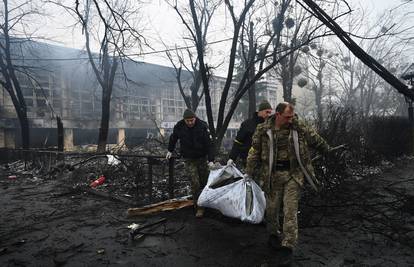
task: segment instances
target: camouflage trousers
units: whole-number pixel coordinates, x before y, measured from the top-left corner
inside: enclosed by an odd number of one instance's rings
[[[266,221],[267,229],[271,234],[278,235],[282,232],[282,246],[293,248],[296,246],[298,238],[298,221],[297,217],[298,209],[298,203],[300,196],[300,190],[301,188],[298,182],[303,182],[303,175],[301,174],[292,175],[289,171],[278,171],[273,174],[271,181],[270,192],[266,192]],[[280,220],[279,215],[282,204],[283,202],[283,230],[280,229]]]
[[[204,157],[197,159],[185,159],[185,163],[187,172],[191,179],[191,186],[194,203],[194,207],[198,206],[196,204],[199,196],[202,190],[205,186],[207,182],[209,171],[207,163],[207,159]]]

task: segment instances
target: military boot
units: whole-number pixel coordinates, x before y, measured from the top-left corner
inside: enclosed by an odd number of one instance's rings
[[[197,207],[196,211],[196,215],[194,215],[198,218],[202,218],[204,215],[204,208],[200,207]]]
[[[275,249],[278,250],[281,248],[281,239],[279,235],[274,234],[270,234],[268,240],[268,246],[270,246],[270,247]]]

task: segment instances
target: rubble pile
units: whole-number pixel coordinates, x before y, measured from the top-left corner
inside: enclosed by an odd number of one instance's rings
[[[129,155],[117,155],[114,157],[118,160],[117,164],[110,164],[108,158],[110,155],[98,155],[72,164],[73,170],[66,168],[63,173],[63,177],[68,184],[80,190],[96,191],[110,195],[119,198],[125,198],[139,204],[147,204],[158,201],[164,200],[168,198],[168,184],[169,178],[168,165],[165,159],[161,158],[156,158],[136,157]],[[182,162],[178,162],[174,167],[174,196],[181,196],[188,195],[190,190],[188,177],[180,175],[184,166]],[[105,180],[103,183],[91,188],[91,184],[101,176],[105,176]]]
[[[414,194],[413,179],[411,174],[400,173],[396,176],[385,171],[393,168],[398,170],[412,163],[412,157],[399,158],[395,164],[384,160],[379,166],[370,168],[361,168],[362,171],[358,172],[344,180],[336,187],[318,194],[312,194],[308,190],[301,202],[303,208],[300,213],[302,228],[323,227],[331,227],[342,232],[349,232],[357,230],[363,235],[371,236],[373,244],[384,237],[389,241],[401,243],[406,246],[414,247]]]
[[[65,154],[63,159],[58,160],[56,152],[46,156],[44,153],[35,156],[26,161],[21,160],[1,165],[2,171],[13,179],[22,177],[32,179],[57,179],[62,180],[62,184],[75,190],[92,193],[113,198],[138,205],[154,203],[168,199],[170,190],[169,163],[164,157],[166,150],[162,142],[155,139],[150,139],[140,146],[129,149],[123,147],[111,149],[118,154],[70,153]],[[184,170],[184,161],[174,158],[173,187],[174,197],[180,197],[189,195],[191,191],[189,178]],[[95,186],[90,185],[103,176],[104,178]]]

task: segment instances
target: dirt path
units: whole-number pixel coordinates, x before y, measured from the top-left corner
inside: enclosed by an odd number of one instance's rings
[[[156,216],[126,219],[127,205],[72,190],[62,186],[59,181],[32,181],[26,178],[8,179],[6,174],[0,174],[0,266],[99,266],[103,265],[116,266],[273,266],[277,261],[277,254],[267,247],[267,234],[263,225],[249,225],[226,218],[212,211],[208,211],[204,219],[195,219],[191,207],[179,211],[163,213]],[[397,233],[374,233],[375,225],[358,218],[358,214],[370,212],[351,201],[345,206],[322,208],[325,215],[319,226],[303,223],[300,232],[300,244],[295,254],[295,266],[414,266],[414,250],[409,243],[401,243],[403,236],[392,236]],[[414,168],[413,164],[407,164],[375,178],[378,182],[374,188],[364,193],[363,201],[370,201],[375,197],[384,201],[392,201],[395,194],[384,194],[384,188],[409,192],[414,192],[413,188]],[[166,217],[166,222],[149,229],[148,234],[138,240],[130,240],[127,226],[132,223],[147,223],[155,221]],[[405,226],[414,228],[414,215],[401,209],[399,220],[403,219]],[[321,209],[304,205],[301,209],[319,213]],[[400,235],[404,234],[413,240],[414,231],[396,232]],[[385,210],[383,216],[395,216]],[[391,234],[392,240],[386,235]],[[384,222],[378,219],[378,223]]]

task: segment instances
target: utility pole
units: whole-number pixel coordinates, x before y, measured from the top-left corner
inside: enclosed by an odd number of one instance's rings
[[[414,116],[413,99],[408,97],[405,97],[406,101],[408,104],[408,115],[410,127],[411,141],[411,151],[414,155]],[[413,62],[401,76],[401,78],[407,82],[410,86],[409,90],[414,90],[413,88],[414,84],[414,64]]]
[[[297,0],[297,3],[306,9],[310,9],[313,13],[312,14],[330,29],[354,55],[392,86],[400,93],[404,95],[409,106],[408,109],[408,113],[410,125],[411,139],[411,152],[414,153],[414,116],[413,111],[414,91],[413,87],[414,73],[414,63],[405,71],[401,78],[409,82],[411,86],[409,87],[391,73],[375,59],[368,54],[356,43],[352,39],[336,22],[333,18],[332,18],[313,0]]]

